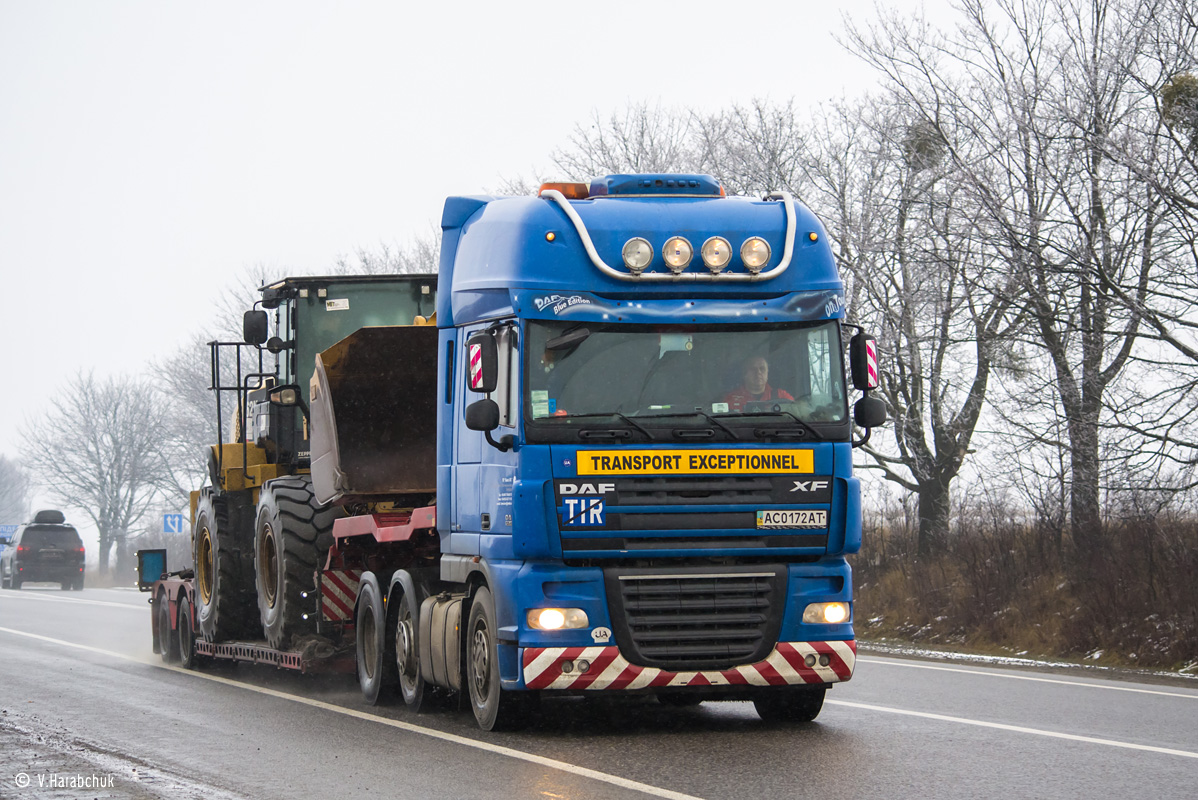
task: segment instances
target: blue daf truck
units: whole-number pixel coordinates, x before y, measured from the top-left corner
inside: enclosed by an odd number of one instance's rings
[[[338,278],[288,279],[265,289],[263,308],[247,312],[244,351],[276,353],[277,360],[224,387],[214,368],[214,388],[237,391],[238,440],[212,447],[210,486],[193,496],[196,568],[171,575],[152,551],[142,562],[143,587],[153,592],[155,649],[189,665],[229,657],[303,669],[352,668],[371,704],[395,695],[419,711],[435,693],[459,692],[485,730],[519,726],[547,695],[649,693],[666,705],[750,699],[765,720],[809,721],[819,714],[827,688],[852,676],[855,658],[849,555],[861,546],[861,501],[851,453],[883,419],[873,338],[846,334],[845,294],[824,229],[811,212],[787,194],[730,198],[710,175],[609,175],[586,184],[547,184],[530,197],[452,197],[445,202],[439,275],[390,277],[345,286]],[[398,283],[408,288],[387,305],[395,319],[372,317],[338,340],[379,292]],[[199,624],[203,607],[220,613],[220,589],[240,592],[225,608],[226,626]],[[435,299],[435,313],[420,305],[415,283]],[[278,336],[266,338],[272,308]]]

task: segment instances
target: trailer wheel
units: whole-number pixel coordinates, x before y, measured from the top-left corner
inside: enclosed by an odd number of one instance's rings
[[[159,592],[157,602],[157,619],[159,651],[163,663],[176,663],[179,659],[177,642],[173,631],[168,597],[165,592]]]
[[[197,663],[197,658],[195,646],[195,633],[192,618],[191,605],[186,592],[182,592],[177,605],[177,621],[176,625],[177,637],[177,643],[180,665],[187,669],[194,669]]]
[[[395,659],[391,637],[392,629],[386,624],[387,617],[377,576],[372,572],[365,572],[362,577],[359,587],[355,620],[357,670],[361,689],[366,702],[376,706],[395,684]]]
[[[496,615],[492,594],[486,586],[480,586],[475,595],[470,609],[465,645],[467,682],[473,711],[479,727],[485,730],[515,730],[525,725],[529,700],[528,695],[504,690],[500,684]]]
[[[393,645],[397,678],[403,700],[407,707],[418,714],[429,706],[426,693],[426,684],[421,672],[418,641],[419,613],[416,596],[398,588],[392,596],[390,613],[394,621]]]
[[[341,513],[339,508],[320,505],[315,499],[309,475],[299,475],[272,480],[265,485],[260,494],[255,532],[255,581],[259,614],[266,638],[271,647],[285,649],[293,635],[315,631],[315,575],[329,547],[320,538],[331,531],[333,522]]]
[[[791,722],[809,722],[815,719],[821,711],[827,687],[813,687],[793,688],[782,694],[769,693],[755,698],[753,702],[757,712],[763,721],[780,723]]]
[[[194,554],[198,627],[203,637],[211,643],[244,637],[251,632],[248,620],[252,620],[252,599],[249,593],[251,581],[230,515],[229,498],[207,489],[202,492],[197,505],[194,541]]]

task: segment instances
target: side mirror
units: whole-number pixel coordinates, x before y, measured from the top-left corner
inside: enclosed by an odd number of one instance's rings
[[[268,334],[268,318],[265,310],[249,310],[243,316],[243,339],[246,344],[259,345],[266,342]]]
[[[472,391],[488,394],[494,391],[497,385],[498,363],[497,344],[494,336],[489,333],[479,333],[470,337],[467,342],[468,386]],[[484,428],[471,428],[477,430],[487,430]]]
[[[499,427],[500,415],[498,404],[493,400],[488,398],[479,400],[467,406],[465,421],[467,426],[470,430],[489,432]]]
[[[866,396],[857,401],[854,407],[854,420],[858,426],[867,430],[882,426],[886,421],[887,417],[885,403],[879,398],[871,396]]]
[[[876,340],[871,336],[859,332],[850,339],[850,368],[853,385],[858,390],[867,391],[876,389],[879,384]]]

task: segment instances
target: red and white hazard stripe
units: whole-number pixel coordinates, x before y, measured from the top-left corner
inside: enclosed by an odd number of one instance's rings
[[[866,347],[866,357],[869,388],[876,388],[879,384],[877,360],[877,348],[875,339],[870,338],[865,341]]]
[[[469,347],[468,359],[469,357],[470,382],[471,388],[477,390],[482,387],[482,346],[478,344],[471,344]]]
[[[851,678],[855,663],[856,643],[851,641],[780,642],[768,657],[760,662],[719,671],[671,672],[654,668],[636,666],[626,660],[615,646],[556,648],[524,648],[523,653],[524,684],[531,689],[606,690],[630,690],[667,687],[699,686],[775,686],[843,682]],[[584,673],[579,671],[580,661],[590,664]]]
[[[325,620],[334,621],[352,620],[355,600],[362,574],[362,570],[328,570],[321,573],[322,613]]]

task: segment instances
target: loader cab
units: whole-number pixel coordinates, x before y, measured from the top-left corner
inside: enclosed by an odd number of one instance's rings
[[[362,327],[408,325],[435,313],[436,276],[419,274],[287,278],[260,288],[261,298],[244,316],[242,342],[213,344],[213,375],[218,377],[218,423],[233,419],[232,441],[261,449],[265,463],[286,465],[292,469],[306,469],[310,462],[310,387],[316,355]]]

